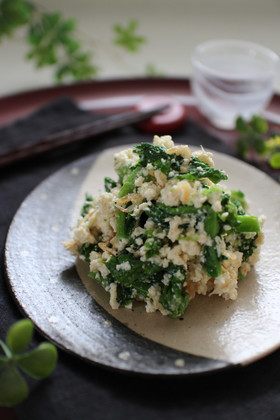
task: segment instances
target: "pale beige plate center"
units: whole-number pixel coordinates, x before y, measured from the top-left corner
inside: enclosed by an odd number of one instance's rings
[[[260,260],[246,278],[240,282],[238,289],[238,297],[236,301],[227,301],[216,296],[208,297],[197,297],[189,304],[183,320],[166,318],[159,313],[146,314],[143,304],[137,303],[131,311],[127,309],[112,310],[109,304],[109,295],[97,284],[93,280],[88,278],[88,265],[80,261],[76,265],[80,276],[87,289],[94,299],[114,317],[137,333],[149,339],[172,348],[196,355],[207,357],[234,363],[246,364],[266,355],[279,347],[280,341],[280,257],[279,245],[280,229],[280,186],[265,174],[251,166],[231,157],[214,151],[215,167],[225,170],[229,177],[226,183],[231,189],[241,189],[249,199],[252,214],[259,215],[263,214],[268,216],[263,229],[265,237],[261,252]],[[95,195],[104,190],[103,181],[105,176],[110,176],[116,180],[116,175],[113,169],[113,156],[115,152],[128,147],[126,145],[104,151],[94,163],[82,185],[75,206],[73,221],[75,223],[86,192]]]

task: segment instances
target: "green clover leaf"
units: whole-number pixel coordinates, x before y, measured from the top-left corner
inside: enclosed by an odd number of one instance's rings
[[[27,384],[23,376],[21,375],[20,370],[32,377],[36,379],[41,379],[46,377],[54,370],[58,357],[57,350],[53,344],[46,342],[41,343],[37,348],[23,353],[29,345],[33,336],[34,325],[31,320],[25,319],[17,322],[10,327],[6,336],[6,344],[0,339],[0,347],[2,348],[4,355],[0,355],[0,406],[13,406],[23,401],[28,396],[29,392]]]
[[[20,353],[26,349],[30,343],[32,339],[33,333],[33,323],[28,319],[23,319],[12,325],[8,331],[6,338],[6,342],[8,346],[12,353],[16,354]]]
[[[28,396],[29,392],[27,384],[25,380],[15,366],[9,364],[0,370],[0,406],[6,406],[10,407],[15,405],[23,401]]]
[[[25,372],[31,376],[36,379],[41,379],[46,377],[52,372],[55,367],[57,360],[57,351],[55,347],[50,343],[45,342],[40,344],[37,348],[21,356],[17,359],[17,363],[20,368]]]

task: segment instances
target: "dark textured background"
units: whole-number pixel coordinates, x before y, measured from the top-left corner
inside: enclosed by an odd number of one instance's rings
[[[162,378],[127,375],[87,364],[59,350],[59,361],[55,370],[49,378],[41,381],[29,380],[31,391],[30,397],[14,409],[19,420],[63,420],[86,419],[105,420],[130,418],[135,420],[232,419],[280,419],[280,350],[244,368],[236,368],[218,373],[198,376]],[[37,159],[0,171],[0,241],[1,261],[0,288],[0,338],[4,337],[8,327],[22,316],[9,293],[4,272],[4,245],[9,225],[18,207],[27,194],[49,175],[66,164],[78,158],[114,145],[152,140],[150,135],[140,133],[135,128],[127,128],[63,150],[50,153]],[[43,134],[53,132],[57,127],[64,128],[89,121],[93,116],[77,111],[67,100],[51,106],[24,122],[0,130],[0,151],[7,150],[13,142],[36,140],[30,137],[36,127],[47,129]],[[173,135],[174,140],[179,143],[200,145],[228,153],[227,147],[202,131],[193,123],[187,122],[181,131]],[[34,345],[43,340],[37,333],[34,338]]]

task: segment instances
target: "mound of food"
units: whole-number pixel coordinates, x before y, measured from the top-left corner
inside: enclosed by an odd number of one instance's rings
[[[75,255],[89,263],[89,276],[104,287],[110,294],[110,304],[113,310],[123,306],[131,309],[134,300],[145,301],[147,313],[159,310],[162,314],[175,318],[183,315],[190,301],[198,294],[218,295],[226,299],[236,300],[238,281],[243,278],[257,260],[262,239],[261,227],[263,222],[263,217],[258,218],[248,213],[248,204],[243,193],[238,190],[232,191],[220,182],[227,179],[227,175],[221,170],[214,168],[212,154],[203,150],[193,151],[186,145],[174,145],[171,136],[154,136],[153,144],[143,143],[115,154],[114,163],[118,179],[105,178],[105,192],[95,197],[87,194],[77,225],[73,229],[72,238],[64,242],[65,248]]]

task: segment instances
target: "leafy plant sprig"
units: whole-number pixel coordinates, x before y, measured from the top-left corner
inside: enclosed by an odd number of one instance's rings
[[[35,4],[25,0],[0,0],[0,40],[5,36],[13,37],[15,31],[20,27],[26,27],[25,39],[30,48],[25,58],[34,60],[37,68],[48,66],[53,66],[55,70],[55,77],[56,81],[60,81],[71,78],[78,80],[88,79],[96,75],[99,68],[91,63],[91,53],[84,51],[76,36],[76,21],[73,19],[64,19],[61,13],[41,13]]]
[[[80,39],[87,39],[96,48],[98,44],[95,40],[85,35],[77,27],[77,23],[75,19],[65,19],[61,13],[55,12],[49,12],[36,5],[36,2],[25,0],[0,0],[0,43],[6,37],[12,38],[20,28],[25,30],[23,37],[29,48],[26,58],[35,62],[37,68],[51,66],[54,70],[54,78],[56,82],[61,82],[69,80],[88,80],[97,76],[100,72],[100,67],[93,62],[92,49],[85,49]],[[125,25],[118,24],[113,26],[114,37],[112,41],[113,45],[120,47],[127,52],[134,53],[139,51],[140,47],[147,42],[146,38],[138,33],[138,20],[132,19]],[[146,70],[148,75],[155,76],[157,72],[151,63]]]
[[[33,336],[34,326],[32,322],[28,319],[24,319],[17,322],[10,327],[6,336],[6,343],[0,339],[0,347],[4,351],[0,358],[0,406],[4,406],[11,407],[21,402],[28,397],[29,391],[26,381],[20,372],[21,370],[30,376],[36,379],[41,379],[46,377],[54,370],[58,356],[56,348],[53,344],[46,342],[41,343],[38,347],[28,351],[25,351],[30,344]]]
[[[136,52],[138,51],[140,46],[146,42],[146,41],[145,37],[137,35],[136,31],[138,28],[138,21],[134,19],[130,21],[126,27],[122,25],[118,24],[113,27],[115,34],[114,44],[121,46],[127,50],[132,52]]]
[[[254,115],[249,122],[246,122],[243,117],[239,116],[236,121],[236,131],[241,134],[241,135],[237,142],[237,150],[244,158],[252,151],[256,153],[260,157],[271,166],[272,169],[280,169],[280,132],[270,132],[268,124],[262,117]]]

